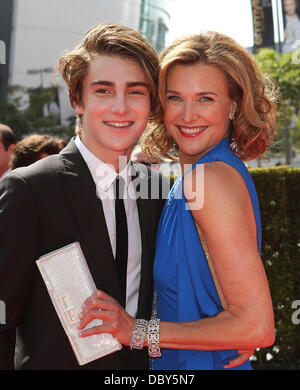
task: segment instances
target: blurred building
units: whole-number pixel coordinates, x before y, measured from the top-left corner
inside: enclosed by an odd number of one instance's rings
[[[171,0],[37,0],[0,0],[0,39],[5,46],[5,61],[0,63],[0,87],[2,95],[6,85],[19,85],[29,88],[49,87],[58,86],[58,94],[50,109],[60,113],[61,123],[65,123],[74,113],[69,103],[67,91],[59,77],[53,78],[53,70],[57,63],[59,56],[64,50],[71,49],[79,42],[90,27],[99,23],[112,22],[123,24],[141,32],[151,43],[158,52],[164,47],[165,35],[168,29],[169,16],[168,9]]]
[[[148,40],[156,50],[159,53],[165,46],[165,37],[168,30],[168,24],[170,17],[168,11],[170,7],[170,0],[141,0],[141,10],[140,19],[139,30]]]

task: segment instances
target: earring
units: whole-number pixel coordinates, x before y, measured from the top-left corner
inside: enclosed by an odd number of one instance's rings
[[[170,136],[171,141],[172,145],[172,146],[175,150],[178,146],[176,142],[173,137]]]
[[[229,118],[232,122],[234,125],[235,121],[235,117],[237,108],[237,104],[234,102],[233,101],[233,106],[231,118],[229,116]]]
[[[229,118],[230,122],[230,134],[231,132],[230,146],[231,150],[236,153],[238,152],[238,147],[235,140],[234,135],[234,129],[236,117],[235,119],[235,112],[232,116],[232,118]]]
[[[235,112],[230,119],[230,116],[229,119],[232,123],[233,124],[235,124]]]
[[[234,138],[232,138],[230,143],[230,147],[233,152],[238,152],[238,147]]]

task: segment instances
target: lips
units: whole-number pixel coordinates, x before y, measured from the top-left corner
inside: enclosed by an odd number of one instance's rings
[[[132,121],[124,121],[120,122],[116,121],[104,121],[104,123],[108,126],[120,129],[123,128],[129,127],[135,123]]]
[[[186,127],[177,125],[177,127],[182,135],[186,137],[195,137],[204,131],[208,128],[208,126]]]

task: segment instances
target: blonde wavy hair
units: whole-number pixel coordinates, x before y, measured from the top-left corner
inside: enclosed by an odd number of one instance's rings
[[[134,30],[126,26],[110,23],[104,23],[93,27],[87,32],[81,43],[72,50],[64,52],[60,57],[56,68],[67,85],[69,93],[69,99],[73,108],[75,104],[82,103],[82,84],[84,77],[88,74],[90,62],[98,55],[104,55],[117,56],[134,60],[140,65],[145,75],[149,85],[151,102],[151,115],[149,122],[156,122],[158,113],[158,97],[157,93],[158,81],[158,72],[159,68],[158,57],[155,51],[144,37]],[[77,115],[76,124],[76,133],[80,134],[82,130],[82,117]]]
[[[272,144],[276,131],[276,106],[279,95],[278,89],[273,81],[261,72],[252,55],[235,41],[229,37],[213,31],[208,31],[195,35],[187,36],[177,40],[163,50],[160,56],[159,95],[161,106],[159,122],[147,128],[140,140],[141,146],[144,152],[151,161],[157,161],[166,157],[174,159],[174,151],[173,142],[164,125],[163,114],[165,107],[165,90],[168,73],[175,64],[190,65],[198,63],[208,64],[218,68],[223,72],[228,83],[229,97],[237,106],[234,120],[229,125],[229,135],[234,146],[233,151],[244,161],[253,159],[263,154],[268,146]]]

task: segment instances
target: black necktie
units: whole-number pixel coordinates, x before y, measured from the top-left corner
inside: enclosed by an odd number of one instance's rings
[[[122,294],[122,306],[125,307],[126,303],[126,290],[127,268],[128,246],[128,234],[127,221],[123,198],[124,198],[124,185],[125,183],[123,177],[117,176],[115,183],[115,210],[116,232],[116,256],[115,258],[117,271],[120,283]]]

